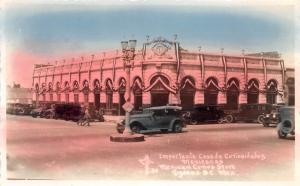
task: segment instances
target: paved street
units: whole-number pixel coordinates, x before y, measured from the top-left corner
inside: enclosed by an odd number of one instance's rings
[[[283,140],[278,138],[274,127],[265,128],[258,124],[225,124],[189,125],[183,133],[175,134],[170,133],[166,134],[155,133],[147,134],[144,142],[128,143],[122,143],[110,142],[109,135],[115,133],[115,124],[109,122],[99,123],[101,122],[92,123],[90,127],[81,127],[72,122],[58,120],[36,119],[26,116],[15,116],[7,115],[7,130],[8,178],[15,179],[106,179],[157,179],[180,180],[287,180],[293,179],[294,169],[294,146],[295,142],[293,138]]]

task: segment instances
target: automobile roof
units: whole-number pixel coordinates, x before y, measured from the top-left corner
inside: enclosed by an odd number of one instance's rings
[[[145,110],[159,110],[168,109],[181,110],[182,108],[183,107],[175,106],[159,106],[155,107],[151,107],[143,109]]]
[[[212,105],[200,104],[196,104],[192,106],[195,108],[206,107],[221,107],[224,105]]]

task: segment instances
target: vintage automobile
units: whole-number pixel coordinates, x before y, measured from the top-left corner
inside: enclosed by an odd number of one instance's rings
[[[185,122],[192,124],[197,124],[201,122],[207,122],[216,121],[219,123],[223,122],[224,116],[224,112],[219,106],[215,105],[210,105],[198,104],[193,106],[193,110],[191,111],[186,112],[181,116],[184,118]]]
[[[33,110],[33,105],[31,104],[23,104],[18,103],[14,104],[11,104],[7,105],[6,112],[7,114],[24,115],[30,115],[31,110]]]
[[[280,117],[279,110],[281,106],[282,105],[272,105],[272,109],[270,113],[267,113],[263,115],[263,123],[262,123],[264,127],[268,127],[270,124],[274,124],[277,125],[280,121]]]
[[[144,109],[141,113],[137,113],[132,115],[130,115],[129,126],[134,133],[141,133],[149,131],[159,131],[166,132],[170,131],[175,132],[181,132],[183,127],[185,127],[185,125],[182,121],[180,114],[181,107],[175,106],[159,106],[157,107],[152,107]],[[125,120],[121,120],[117,125],[117,131],[122,134],[125,128]]]
[[[289,106],[284,106],[279,109],[280,117],[280,122],[277,126],[277,133],[279,138],[286,138],[288,134],[295,135],[295,118],[294,114],[295,112],[295,107]]]
[[[63,119],[69,121],[67,120],[77,121],[82,117],[83,111],[80,104],[67,103],[63,103],[61,104],[57,104],[54,106],[54,110],[55,116],[52,118],[59,119]]]
[[[237,121],[253,122],[257,122],[261,124],[263,123],[264,115],[266,114],[270,114],[272,109],[272,104],[240,104],[238,110],[230,112],[231,113],[226,113],[226,120],[229,124],[230,123]]]
[[[49,109],[46,111],[45,118],[63,119],[65,120],[78,121],[82,116],[83,118],[84,112],[83,108],[80,104],[72,103],[62,103],[60,104],[54,104],[56,105],[52,108],[54,109]],[[90,106],[89,109],[90,117],[91,115],[90,121],[98,121],[103,122],[104,120],[103,114],[99,111],[95,109],[96,108]]]
[[[47,109],[46,107],[39,107],[34,109],[33,109],[30,114],[31,116],[35,118],[39,117],[43,118],[44,116],[44,114]]]

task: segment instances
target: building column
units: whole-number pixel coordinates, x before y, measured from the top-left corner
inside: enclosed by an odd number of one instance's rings
[[[204,104],[204,91],[202,91],[196,90],[194,98],[194,103],[197,104]]]
[[[95,93],[91,92],[88,94],[89,96],[88,100],[89,98],[89,103],[94,103],[95,102],[94,98],[94,94]]]
[[[151,105],[151,95],[150,91],[148,92],[144,92],[142,93],[142,97],[143,107],[150,107]]]
[[[219,92],[218,95],[218,104],[226,104],[227,100],[226,99],[226,92]]]
[[[247,93],[243,93],[245,92],[242,93],[242,92],[239,94],[239,104],[243,104],[247,103]]]
[[[266,103],[266,94],[260,93],[259,92],[259,96],[258,103]]]
[[[179,93],[175,94],[171,93],[169,95],[169,104],[173,104],[177,105],[181,104],[180,98],[180,94]]]

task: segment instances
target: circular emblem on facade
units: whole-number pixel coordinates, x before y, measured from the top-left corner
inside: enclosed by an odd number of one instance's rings
[[[165,54],[168,50],[170,47],[163,43],[159,43],[161,42],[157,43],[152,47],[152,51],[155,52],[153,53],[159,56],[161,56]]]

